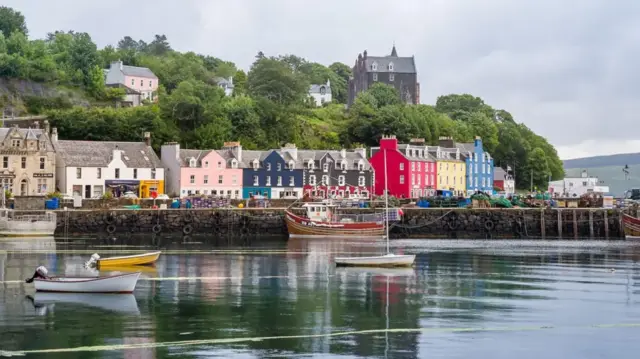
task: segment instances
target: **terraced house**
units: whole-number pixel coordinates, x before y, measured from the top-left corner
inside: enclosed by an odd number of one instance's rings
[[[374,191],[378,195],[383,195],[385,186],[385,173],[384,154],[386,150],[386,165],[389,193],[393,196],[403,198],[416,198],[435,194],[437,170],[435,158],[429,152],[424,139],[420,138],[412,139],[409,144],[399,144],[395,136],[383,136],[378,147],[372,147],[370,161],[375,173]]]
[[[242,171],[238,160],[227,154],[224,148],[220,151],[210,150],[181,149],[178,143],[167,143],[161,147],[161,156],[162,162],[166,169],[167,185],[167,193],[181,197],[195,195],[205,195],[235,199],[242,198]],[[228,147],[236,143],[224,143]]]
[[[480,191],[492,193],[494,188],[494,161],[490,154],[484,150],[481,137],[476,136],[473,143],[462,143],[455,145],[465,154],[466,176],[466,187],[467,195],[470,195],[476,191]]]
[[[438,175],[436,185],[438,190],[445,190],[450,191],[457,196],[466,196],[466,168],[465,163],[466,159],[464,154],[456,145],[451,137],[440,137],[439,142],[439,146],[435,146],[429,147],[430,154],[436,158]]]
[[[373,192],[373,170],[370,163],[366,157],[366,151],[363,147],[352,150],[329,151],[321,150],[315,151],[307,150],[299,151],[298,154],[301,158],[304,170],[304,194],[318,198],[370,198]]]

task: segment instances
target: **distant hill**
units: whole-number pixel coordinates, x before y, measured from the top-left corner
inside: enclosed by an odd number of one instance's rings
[[[640,165],[640,153],[628,153],[626,154],[619,154],[603,156],[597,156],[566,160],[562,161],[565,169],[571,169],[575,168],[582,169],[587,169],[601,167],[616,166],[620,166],[619,173],[625,165],[633,166],[631,165]]]
[[[622,169],[625,165],[605,166],[587,169],[589,176],[598,177],[599,180],[604,181],[604,185],[610,186],[610,193],[617,197],[622,196],[626,190],[633,188],[640,188],[640,164],[629,165],[629,176],[627,180],[625,180],[625,175]],[[566,177],[580,177],[583,168],[573,168],[571,169],[566,169]]]

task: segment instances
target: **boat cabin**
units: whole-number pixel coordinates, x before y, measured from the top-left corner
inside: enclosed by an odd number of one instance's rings
[[[324,222],[331,221],[334,216],[333,211],[336,205],[323,202],[314,202],[310,203],[305,203],[302,207],[306,209],[307,215],[308,218],[313,221],[320,221]]]

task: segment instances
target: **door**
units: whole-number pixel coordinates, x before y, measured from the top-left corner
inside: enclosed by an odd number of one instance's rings
[[[20,189],[21,196],[25,196],[28,195],[28,184],[26,179],[21,180]]]
[[[84,197],[88,199],[91,198],[92,198],[91,185],[85,185],[85,195]]]

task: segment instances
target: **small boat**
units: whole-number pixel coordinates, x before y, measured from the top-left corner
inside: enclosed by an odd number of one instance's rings
[[[388,183],[387,174],[386,149],[384,149],[384,168],[385,190],[385,204],[386,214],[384,217],[384,227],[386,231],[386,246],[387,254],[380,256],[358,257],[336,257],[334,260],[337,266],[353,266],[376,267],[405,267],[412,266],[415,260],[415,255],[398,255],[390,252],[389,243],[389,220],[388,197],[389,197],[387,183]]]
[[[16,211],[12,209],[0,208],[0,236],[11,237],[36,237],[53,236],[57,225],[57,217],[55,212],[47,211],[43,213],[31,214],[20,214]]]
[[[629,215],[625,213],[622,214],[622,220],[626,239],[640,239],[640,219]]]
[[[37,292],[81,293],[132,293],[136,286],[140,272],[100,277],[49,277],[47,269],[43,266],[39,266],[36,270],[32,278],[26,279],[25,283],[33,283]]]
[[[157,252],[152,252],[134,255],[113,257],[107,258],[102,258],[97,254],[93,254],[88,262],[85,263],[86,266],[95,266],[99,268],[109,267],[116,266],[116,267],[123,266],[153,265],[158,259],[162,251],[155,251]]]

